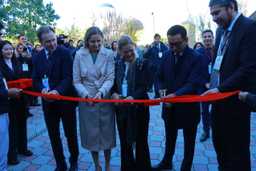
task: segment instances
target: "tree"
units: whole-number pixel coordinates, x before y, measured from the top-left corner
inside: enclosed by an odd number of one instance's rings
[[[16,0],[18,1],[11,0],[13,1],[8,1],[0,7],[0,15],[6,16],[4,17],[5,21],[7,25],[7,28],[8,36],[13,37],[17,36],[17,34],[22,33],[23,33],[27,36],[29,41],[34,42],[36,41],[36,31],[40,25],[56,25],[55,21],[60,18],[59,17],[54,11],[52,3],[45,4],[44,5],[43,0]]]
[[[116,13],[116,11],[110,11],[105,14],[101,15],[100,17],[102,21],[104,26],[103,28],[103,32],[105,39],[105,41],[109,43],[114,40],[117,40],[120,36],[122,32],[121,31],[122,27],[124,23],[124,20],[122,16]]]
[[[76,43],[77,41],[82,39],[82,41],[84,36],[85,30],[83,30],[73,24],[70,28],[69,30],[68,28],[66,33],[65,33],[68,37],[70,39],[74,40]]]
[[[140,31],[142,31],[144,27],[143,26],[142,22],[140,20],[134,18],[126,20],[125,24],[123,26],[122,31],[125,35],[126,34],[130,35],[134,42],[136,42],[140,39],[139,38]]]
[[[188,38],[188,43],[190,47],[193,47],[195,43],[196,39],[196,27],[194,23],[190,20],[188,20],[182,23],[182,25],[186,28],[187,32],[187,35],[189,39]]]

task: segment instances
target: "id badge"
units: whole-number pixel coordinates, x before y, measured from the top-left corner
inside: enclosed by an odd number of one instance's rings
[[[217,56],[215,61],[213,69],[219,71],[220,69],[223,57],[223,55],[218,55],[220,56]]]
[[[208,66],[208,73],[211,74],[212,72],[212,64],[211,62]]]
[[[128,85],[126,84],[122,84],[122,95],[123,97],[127,97],[127,93]]]
[[[22,63],[22,71],[29,71],[28,64],[24,63],[23,65]]]
[[[159,52],[158,55],[159,58],[162,58],[163,54],[162,52]]]

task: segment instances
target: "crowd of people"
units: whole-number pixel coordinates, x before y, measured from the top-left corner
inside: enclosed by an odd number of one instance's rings
[[[56,171],[74,171],[78,169],[79,150],[77,134],[77,128],[80,128],[81,143],[82,147],[90,151],[96,171],[102,171],[102,164],[99,158],[99,152],[104,151],[105,165],[104,170],[110,171],[111,150],[116,146],[116,124],[120,140],[121,171],[155,171],[173,168],[173,161],[178,130],[182,128],[184,139],[184,156],[181,166],[181,171],[190,171],[192,167],[197,129],[202,114],[203,132],[200,138],[201,142],[206,141],[212,132],[213,145],[217,155],[218,167],[220,171],[251,171],[250,154],[250,112],[256,109],[255,81],[256,67],[256,23],[239,13],[236,0],[210,0],[209,7],[213,19],[218,25],[215,38],[212,30],[206,30],[202,32],[202,42],[197,42],[193,48],[189,48],[187,31],[182,25],[175,25],[169,28],[167,32],[168,45],[161,42],[160,34],[155,34],[153,43],[143,50],[137,47],[129,35],[124,35],[105,48],[104,43],[104,34],[98,27],[92,26],[85,33],[84,40],[80,40],[75,48],[73,40],[68,40],[65,35],[56,35],[54,29],[49,26],[41,26],[36,33],[40,44],[34,46],[27,41],[25,34],[20,34],[16,46],[3,38],[0,31],[0,171],[7,171],[7,165],[15,165],[19,163],[17,155],[30,156],[34,153],[28,149],[26,119],[31,115],[28,110],[30,105],[38,105],[38,98],[27,96],[18,88],[8,88],[7,82],[24,78],[32,78],[33,84],[33,90],[41,93],[85,98],[126,100],[139,99],[149,99],[148,92],[154,90],[155,98],[169,98],[185,95],[202,95],[240,90],[240,94],[219,101],[199,103],[163,103],[161,111],[165,129],[165,151],[161,163],[151,167],[148,139],[149,120],[150,116],[149,106],[138,104],[102,103],[62,101],[42,98],[41,104],[50,141],[56,164]],[[60,133],[60,121],[62,123],[70,154],[69,161],[69,168],[66,163]],[[78,119],[76,113],[78,107]]]

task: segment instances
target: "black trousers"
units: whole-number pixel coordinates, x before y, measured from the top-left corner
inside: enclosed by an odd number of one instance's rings
[[[10,120],[9,125],[9,143],[8,160],[13,160],[17,159],[17,156],[18,152],[23,152],[27,150],[27,125],[26,108],[24,99],[22,97],[19,99],[14,99],[10,100],[10,104],[9,119]]]
[[[231,113],[227,112],[223,112],[223,110],[219,110],[213,106],[212,115],[212,134],[213,144],[216,152],[220,171],[251,171],[250,156],[250,112],[243,112],[238,109],[240,108],[233,108],[238,112],[233,112]]]
[[[203,103],[201,103],[201,113],[202,117],[203,129],[206,134],[209,134],[210,130],[211,120],[211,114],[209,110],[209,103],[205,102]]]
[[[148,140],[149,116],[149,111],[148,107],[144,107],[140,106],[140,107],[136,109],[136,116],[132,123],[130,122],[129,121],[129,113],[126,113],[127,117],[124,117],[120,116],[117,112],[117,125],[120,139],[121,153],[121,171],[147,171],[151,170],[150,157],[149,151]],[[129,134],[129,129],[135,129],[135,155],[134,157],[133,150],[133,145],[129,139],[130,133]],[[123,113],[126,110],[122,110]],[[133,106],[128,106],[131,107],[135,107]]]
[[[196,136],[197,130],[197,126],[196,123],[194,127],[184,128],[183,127],[184,145],[184,156],[181,167],[181,171],[190,171],[191,169],[194,155],[195,143]],[[165,153],[162,162],[167,163],[168,163],[172,162],[174,153],[175,153],[175,148],[178,131],[178,128],[170,124],[169,117],[167,117],[164,119],[165,127],[166,138],[165,149]]]
[[[66,168],[66,164],[65,159],[63,152],[63,148],[60,136],[60,121],[62,121],[62,123],[64,130],[65,136],[67,139],[68,148],[70,153],[70,157],[69,159],[70,163],[77,162],[79,153],[78,147],[77,134],[76,113],[75,105],[71,104],[68,102],[47,102],[43,101],[43,104],[44,116],[52,148],[56,162],[58,168]]]

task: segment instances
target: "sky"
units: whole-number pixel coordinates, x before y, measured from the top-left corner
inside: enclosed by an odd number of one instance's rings
[[[68,28],[73,24],[83,29],[91,26],[92,22],[92,17],[111,9],[101,4],[107,3],[113,5],[116,12],[120,14],[126,18],[137,18],[143,23],[144,29],[140,39],[140,42],[143,44],[152,42],[154,33],[156,32],[165,37],[167,31],[171,26],[176,24],[180,24],[185,21],[189,15],[196,16],[201,15],[211,21],[211,16],[209,15],[209,11],[208,4],[209,0],[44,0],[44,2],[52,2],[53,6],[60,18],[57,22],[57,27],[64,28],[62,29]],[[248,4],[247,8],[248,16],[256,10],[256,0],[237,0]],[[153,11],[154,15],[151,15]]]

